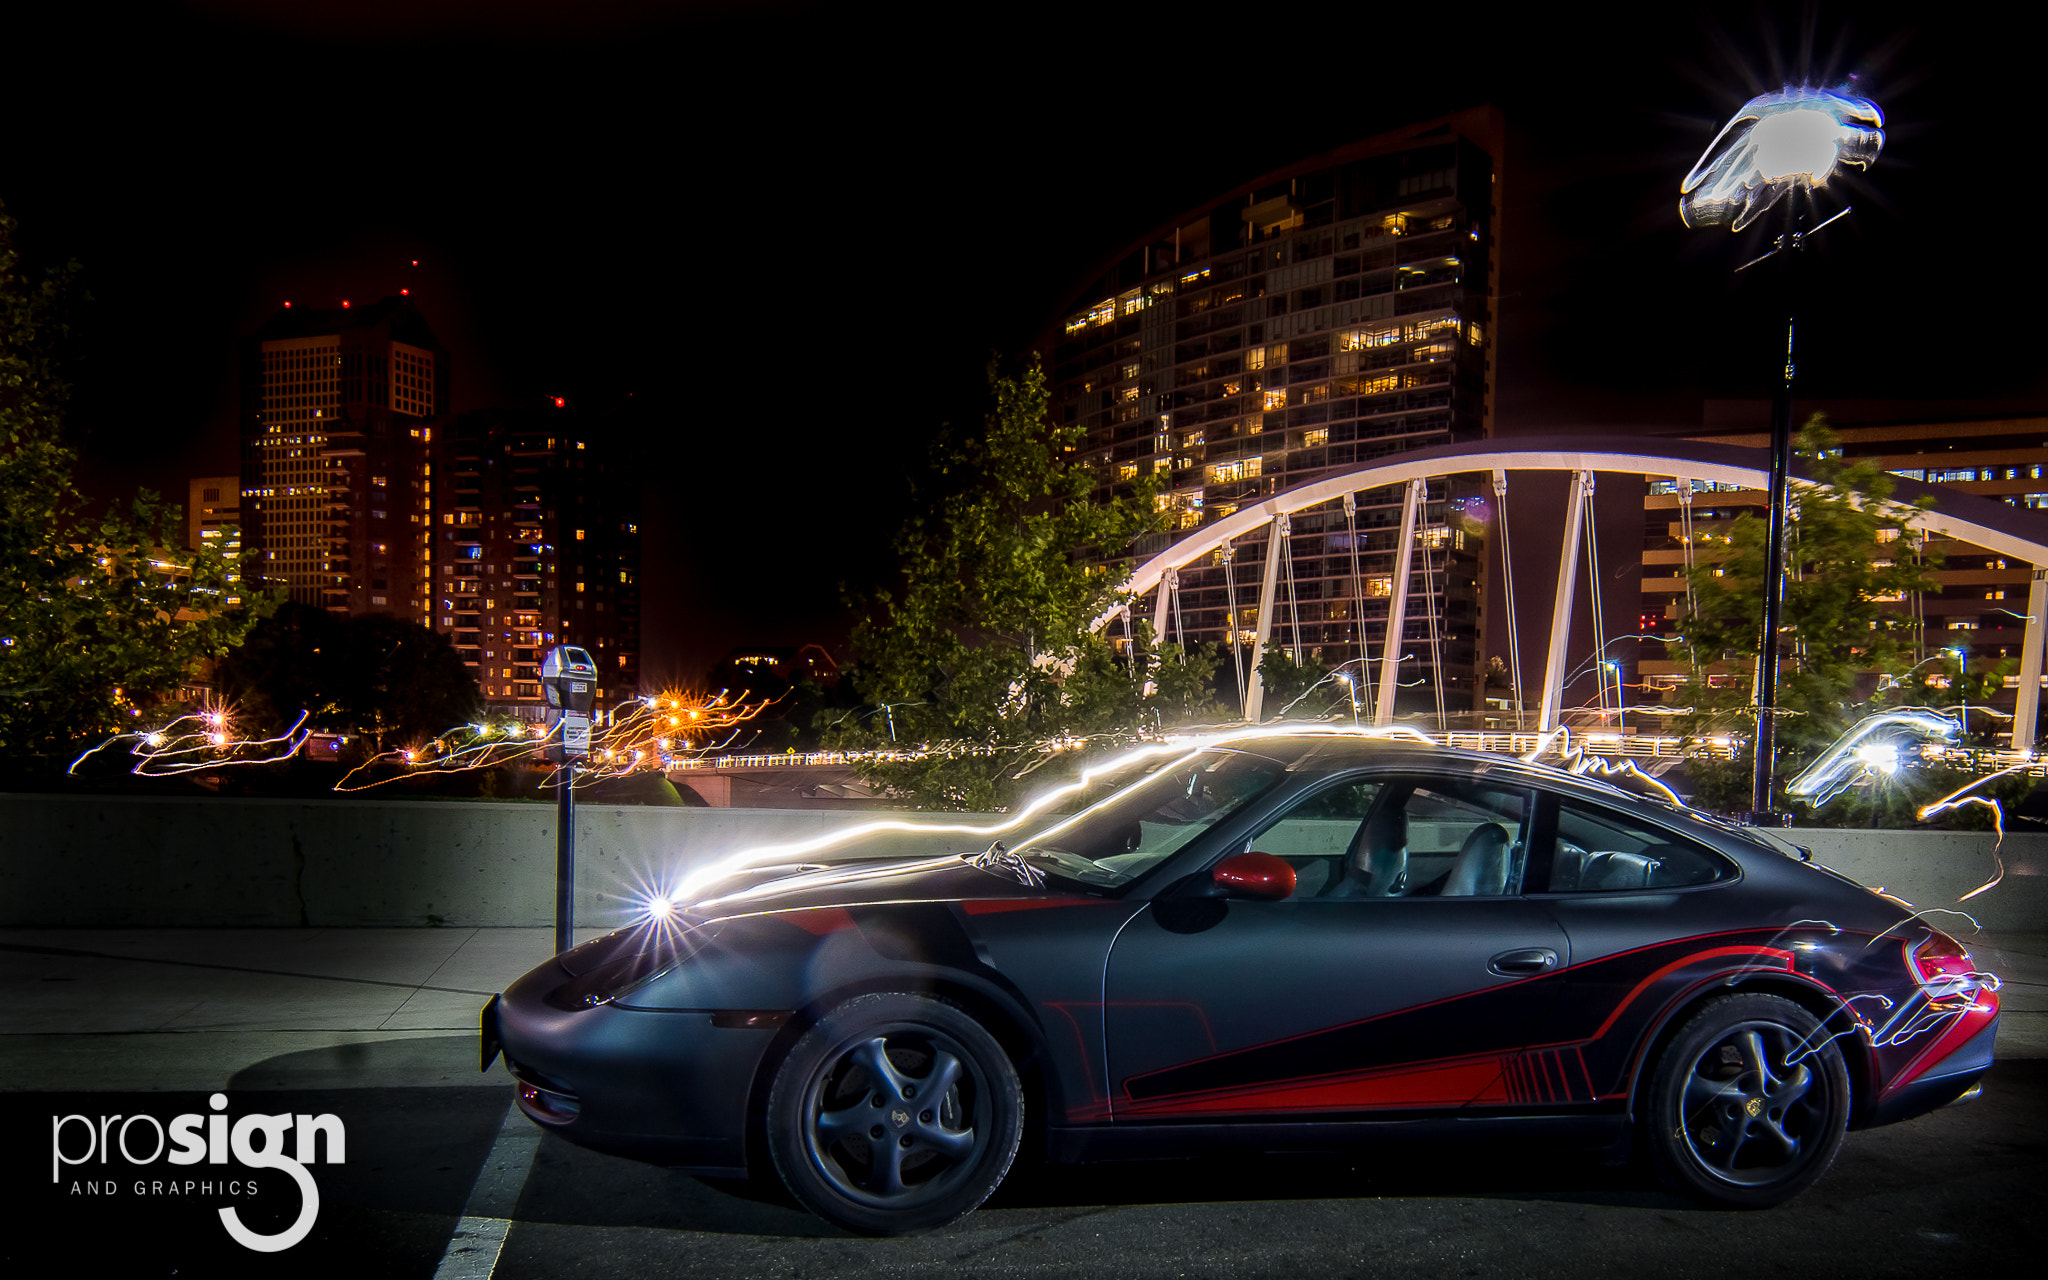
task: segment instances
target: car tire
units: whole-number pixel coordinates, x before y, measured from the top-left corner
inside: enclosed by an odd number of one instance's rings
[[[776,1170],[793,1196],[808,1209],[839,1226],[867,1235],[895,1235],[936,1228],[968,1214],[990,1195],[1011,1167],[1023,1132],[1023,1094],[1015,1069],[999,1042],[964,1010],[941,1000],[905,992],[857,996],[831,1010],[797,1040],[775,1071],[766,1108],[767,1145]]]
[[[1657,1173],[1671,1190],[1735,1207],[1765,1208],[1788,1200],[1822,1176],[1832,1164],[1844,1140],[1851,1103],[1851,1085],[1841,1051],[1818,1017],[1792,1000],[1762,993],[1737,993],[1714,999],[1693,1012],[1661,1053],[1652,1075],[1644,1118],[1646,1146]]]

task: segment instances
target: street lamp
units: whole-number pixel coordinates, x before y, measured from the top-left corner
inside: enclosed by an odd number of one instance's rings
[[[1613,660],[1604,660],[1601,665],[1612,674],[1615,686],[1616,702],[1616,727],[1618,731],[1625,727],[1622,670],[1620,662]]]
[[[1356,685],[1351,675],[1347,672],[1338,672],[1335,677],[1346,687],[1350,702],[1355,726],[1359,721],[1359,709]]]
[[[1688,227],[1725,226],[1738,233],[1782,201],[1785,225],[1768,252],[1737,270],[1779,257],[1786,340],[1783,366],[1773,402],[1770,512],[1765,571],[1765,598],[1756,687],[1757,717],[1751,821],[1775,824],[1780,820],[1772,813],[1779,639],[1786,588],[1785,556],[1797,297],[1794,267],[1806,238],[1849,211],[1847,207],[1808,228],[1803,224],[1815,204],[1814,193],[1840,168],[1868,169],[1883,147],[1883,114],[1874,103],[1859,96],[1801,86],[1753,97],[1719,132],[1681,184],[1680,215]]]

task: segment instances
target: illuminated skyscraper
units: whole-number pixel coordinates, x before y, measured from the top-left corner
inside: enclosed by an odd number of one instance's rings
[[[547,647],[565,642],[585,648],[598,663],[597,708],[608,709],[637,695],[639,680],[639,476],[616,449],[633,434],[629,407],[595,415],[565,407],[536,410],[486,410],[459,415],[438,429],[429,455],[433,487],[431,625],[447,634],[476,677],[487,705],[536,721],[545,714],[538,665]]]
[[[346,613],[385,612],[414,621],[427,622],[426,576],[431,492],[425,463],[435,423],[448,409],[450,377],[449,358],[409,296],[392,296],[362,307],[312,308],[285,306],[244,343],[242,370],[242,516],[245,538],[260,555],[260,572],[269,582],[287,587],[293,600]]]
[[[1276,492],[1401,451],[1484,438],[1493,433],[1502,117],[1483,107],[1374,137],[1265,175],[1186,212],[1121,253],[1077,297],[1039,349],[1050,352],[1054,420],[1085,426],[1087,457],[1105,489],[1157,473],[1177,529],[1140,550],[1150,556],[1177,536]],[[1458,511],[1484,512],[1482,482],[1468,486],[1432,480],[1424,507],[1404,637],[1402,709],[1432,708],[1439,683],[1449,710],[1467,722],[1477,703],[1487,559],[1478,521],[1454,517]],[[1355,589],[1347,524],[1337,503],[1294,515],[1291,542],[1298,604],[1273,641],[1325,649],[1332,664],[1357,655],[1360,625],[1378,662],[1403,494],[1384,488],[1356,496],[1362,572]],[[1181,570],[1182,619],[1189,639],[1230,642],[1256,629],[1257,595],[1230,600],[1222,566]],[[1236,548],[1238,564],[1259,562],[1264,536]]]

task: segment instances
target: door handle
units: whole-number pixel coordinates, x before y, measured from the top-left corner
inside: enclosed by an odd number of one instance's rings
[[[1500,976],[1516,976],[1546,972],[1559,964],[1558,952],[1549,948],[1527,948],[1507,951],[1492,957],[1488,964],[1489,971]]]

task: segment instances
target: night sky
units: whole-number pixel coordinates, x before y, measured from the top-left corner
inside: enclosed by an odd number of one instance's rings
[[[1728,112],[1786,78],[1855,83],[1888,111],[1887,146],[1852,215],[1827,231],[1801,333],[1804,394],[1940,402],[1951,412],[2048,410],[2036,187],[2040,123],[2028,93],[2045,30],[2012,26],[2018,6],[1522,6],[1498,21],[1482,6],[952,7],[356,2],[202,1],[179,6],[15,6],[0,24],[9,69],[0,83],[0,190],[32,259],[80,258],[92,296],[75,419],[95,496],[234,472],[234,343],[286,298],[318,305],[381,296],[409,283],[455,360],[455,409],[633,397],[663,429],[640,444],[646,463],[645,670],[659,682],[695,679],[732,644],[844,639],[841,591],[885,584],[914,475],[939,424],[978,421],[986,360],[1025,348],[1102,263],[1194,204],[1271,169],[1381,130],[1490,100],[1508,114],[1498,423],[1501,433],[1696,428],[1703,398],[1768,394],[1773,334],[1760,280],[1733,277],[1735,237],[1679,226],[1675,185]]]

